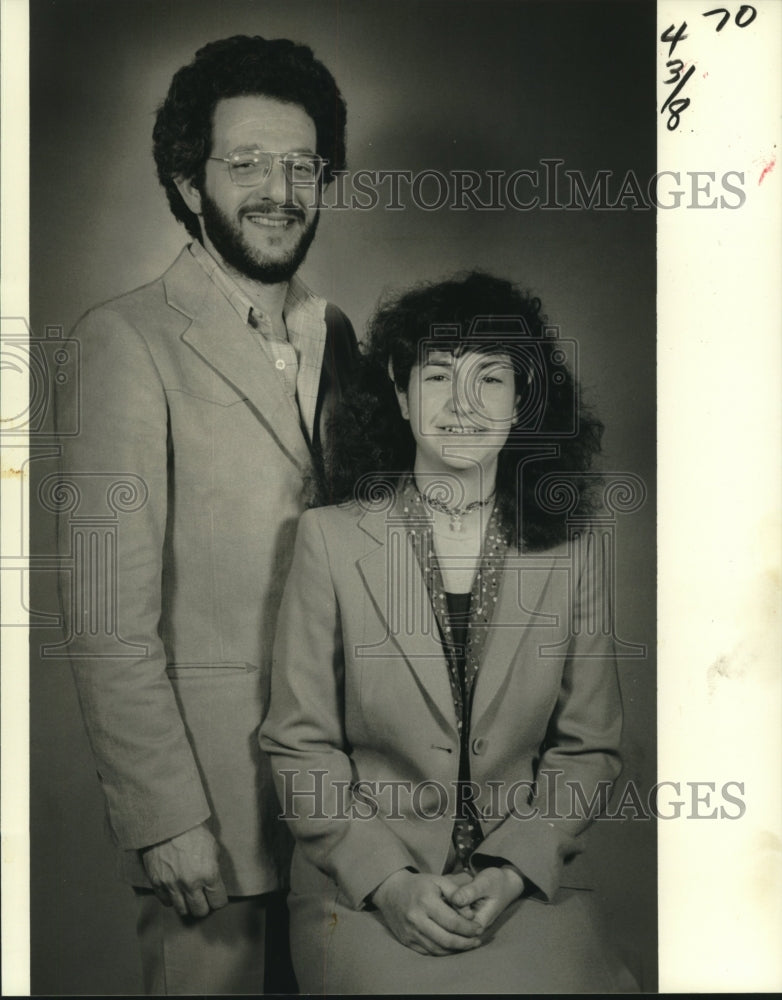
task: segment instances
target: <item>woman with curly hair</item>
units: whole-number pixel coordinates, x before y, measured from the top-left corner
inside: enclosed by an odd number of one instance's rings
[[[260,732],[295,841],[290,898],[292,955],[301,990],[326,993],[617,992],[637,988],[605,940],[588,888],[583,834],[619,772],[620,704],[607,602],[589,523],[591,460],[600,447],[601,424],[581,406],[563,342],[549,335],[537,301],[500,279],[476,272],[407,292],[380,308],[370,326],[360,379],[336,419],[337,432],[324,489],[338,504],[309,511],[302,517],[276,639],[269,712]],[[551,498],[551,483],[564,481],[578,499],[568,521]]]

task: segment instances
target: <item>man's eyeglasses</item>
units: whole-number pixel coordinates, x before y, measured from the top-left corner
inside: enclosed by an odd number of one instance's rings
[[[253,186],[267,180],[276,161],[282,165],[288,183],[311,184],[317,182],[325,165],[328,161],[314,154],[291,152],[285,154],[254,149],[231,152],[227,157],[208,157],[228,164],[230,176],[233,183],[240,186]]]

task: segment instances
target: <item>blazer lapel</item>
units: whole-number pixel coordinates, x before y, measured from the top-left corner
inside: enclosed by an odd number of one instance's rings
[[[214,370],[249,401],[259,421],[263,423],[293,461],[303,469],[309,464],[310,454],[295,404],[286,393],[268,358],[259,345],[253,342],[253,335],[224,297],[185,250],[166,277],[167,303],[193,320],[182,335],[182,339]]]
[[[504,682],[518,657],[521,646],[528,647],[532,659],[536,659],[535,646],[543,640],[542,631],[549,637],[551,628],[559,624],[556,615],[541,613],[540,607],[556,565],[562,566],[562,560],[553,555],[525,556],[509,553],[503,568],[497,603],[475,682],[471,719],[471,731],[504,689]]]
[[[358,525],[379,543],[356,563],[380,619],[386,627],[386,636],[376,645],[369,646],[359,651],[359,656],[403,657],[414,674],[433,711],[446,729],[455,732],[455,712],[446,663],[433,608],[405,521],[386,512],[369,510],[364,514]]]

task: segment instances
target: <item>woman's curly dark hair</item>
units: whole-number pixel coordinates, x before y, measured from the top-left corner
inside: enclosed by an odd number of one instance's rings
[[[550,335],[539,299],[523,293],[510,282],[481,272],[469,272],[441,282],[420,285],[380,305],[370,323],[355,383],[342,402],[333,419],[320,502],[340,502],[360,497],[364,487],[369,497],[373,480],[397,481],[413,469],[416,445],[409,424],[401,415],[394,388],[407,391],[411,371],[425,347],[462,353],[469,351],[510,355],[520,400],[518,417],[498,458],[496,505],[514,543],[529,551],[545,549],[566,538],[565,512],[540,496],[543,477],[561,472],[577,498],[568,513],[584,514],[593,509],[594,476],[585,476],[601,446],[603,424],[581,404],[579,386],[566,363],[565,343]],[[389,377],[389,361],[395,381]]]
[[[328,161],[324,169],[324,179],[327,184],[335,172],[345,169],[346,105],[331,73],[314,56],[310,48],[285,39],[268,40],[258,36],[251,37],[238,35],[210,43],[198,50],[193,61],[175,74],[165,100],[158,110],[153,133],[153,149],[159,180],[165,189],[172,212],[194,238],[201,239],[198,219],[186,206],[174,182],[175,177],[191,178],[199,189],[203,185],[206,161],[211,153],[213,111],[219,100],[237,96],[258,95],[301,106],[316,126],[317,154]]]

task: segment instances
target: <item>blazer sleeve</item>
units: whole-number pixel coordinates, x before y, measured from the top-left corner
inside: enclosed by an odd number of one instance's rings
[[[162,383],[144,338],[119,312],[106,306],[89,313],[73,331],[81,349],[81,385],[78,399],[61,399],[57,408],[79,406],[79,432],[75,437],[61,437],[61,490],[78,498],[77,508],[61,512],[58,525],[59,554],[75,569],[60,573],[62,605],[71,661],[84,721],[107,804],[110,824],[120,847],[130,849],[152,845],[191,828],[209,817],[209,808],[166,668],[166,655],[157,629],[161,615],[161,584],[167,513],[167,405]],[[75,541],[74,528],[106,524],[106,518],[115,525],[116,559],[106,559],[106,586],[97,590],[89,585],[90,531]],[[64,392],[77,391],[75,381]]]
[[[417,868],[415,860],[402,842],[379,817],[350,819],[352,772],[344,721],[344,657],[339,609],[317,510],[305,512],[300,519],[292,564],[283,598],[274,647],[270,707],[260,731],[261,746],[271,757],[273,774],[282,807],[297,842],[306,857],[339,885],[349,902],[356,910],[388,875],[404,867]]]
[[[535,788],[526,809],[518,815],[509,815],[486,837],[472,857],[476,869],[497,858],[511,862],[550,901],[559,889],[565,864],[585,848],[580,836],[607,804],[611,788],[621,771],[619,748],[622,725],[622,711],[612,630],[604,627],[610,616],[604,579],[589,569],[595,536],[590,533],[574,596],[569,645],[564,663],[559,695],[549,722],[536,775]]]

